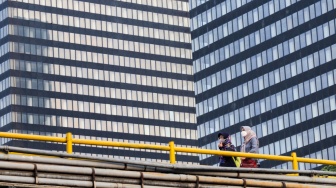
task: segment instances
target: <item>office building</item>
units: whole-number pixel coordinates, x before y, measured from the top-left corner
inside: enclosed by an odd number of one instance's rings
[[[64,137],[66,132],[72,132],[75,138],[92,139],[136,143],[167,145],[172,139],[177,146],[196,147],[196,125],[189,18],[188,0],[123,0],[117,1],[99,0],[0,0],[0,115],[1,131],[20,133],[59,136]],[[169,155],[165,152],[149,150],[132,150],[128,149],[84,146],[75,145],[74,153],[139,160],[169,161]],[[33,148],[65,151],[65,146],[59,144],[2,139],[1,144]],[[194,154],[177,154],[177,162],[199,163],[198,156]]]
[[[243,141],[240,134],[240,126],[249,125],[257,134],[260,144],[260,153],[266,154],[291,156],[291,152],[296,152],[299,157],[304,157],[335,160],[336,122],[335,88],[336,78],[336,37],[335,33],[336,5],[336,0],[269,0],[263,1],[241,0],[190,0],[191,31],[196,99],[196,109],[199,141],[200,147],[210,149],[217,149],[217,133],[224,131],[230,133],[234,144],[239,147]],[[261,161],[261,167],[291,169],[293,164],[280,161]],[[218,156],[202,155],[200,159],[201,164],[217,165]],[[312,164],[299,163],[299,169],[311,169],[320,167]]]

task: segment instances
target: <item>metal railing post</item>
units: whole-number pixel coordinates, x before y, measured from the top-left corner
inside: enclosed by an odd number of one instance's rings
[[[72,154],[73,151],[72,146],[72,134],[73,133],[69,132],[67,133],[66,134],[66,152],[70,154]]]
[[[292,152],[291,155],[293,158],[292,164],[293,170],[298,170],[298,163],[297,156],[296,152]],[[297,175],[299,174],[295,174],[293,175]]]
[[[170,141],[169,143],[170,151],[170,156],[169,154],[170,158],[170,162],[171,164],[175,164],[176,161],[175,156],[175,148],[174,141]]]

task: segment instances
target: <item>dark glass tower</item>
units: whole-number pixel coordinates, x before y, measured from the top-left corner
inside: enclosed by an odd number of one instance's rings
[[[314,158],[335,160],[336,146],[336,106],[335,102],[336,86],[336,37],[335,33],[336,5],[336,0],[266,0],[262,1],[242,0],[190,0],[191,29],[196,99],[196,108],[200,148],[217,149],[217,133],[223,131],[230,133],[234,142],[238,147],[243,142],[239,131],[241,126],[249,124],[258,135],[260,143],[260,153],[278,155],[289,155],[293,151],[297,152],[298,156]],[[291,168],[291,164],[278,161],[261,161],[261,167]],[[215,165],[218,161],[217,156],[201,155],[200,164]],[[317,166],[301,163],[298,168],[303,169],[317,168]]]
[[[71,132],[78,138],[166,145],[173,139],[177,145],[187,147],[196,147],[196,124],[189,19],[189,8],[187,0],[122,0],[118,1],[102,0],[0,0],[0,131],[57,136],[64,136],[66,132]],[[80,153],[138,160],[169,161],[168,154],[149,150],[135,150],[115,148],[75,146],[74,153]],[[64,145],[3,139],[1,144],[35,148],[66,151]],[[177,161],[184,162],[199,163],[198,155],[177,154]]]

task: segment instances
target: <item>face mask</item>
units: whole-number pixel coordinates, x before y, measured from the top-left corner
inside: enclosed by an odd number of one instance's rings
[[[247,133],[246,131],[242,131],[241,133],[242,137],[244,137],[248,134]]]

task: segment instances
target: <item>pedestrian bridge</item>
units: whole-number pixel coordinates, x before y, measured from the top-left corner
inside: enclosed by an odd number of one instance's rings
[[[304,158],[296,157],[295,153],[290,156],[275,156],[260,154],[249,154],[245,153],[174,147],[174,143],[170,142],[168,146],[160,146],[150,145],[76,139],[72,139],[71,133],[67,134],[66,138],[53,137],[8,133],[0,133],[0,137],[19,139],[34,140],[66,143],[66,153],[22,148],[6,146],[0,146],[0,187],[70,187],[114,187],[137,188],[168,187],[255,187],[313,188],[336,187],[336,172],[330,172],[310,170],[297,170],[297,162],[305,162],[335,165],[336,161]],[[260,158],[264,159],[289,161],[293,162],[293,170],[270,169],[234,168],[229,168],[200,165],[175,164],[175,152],[183,152],[202,153],[218,155]],[[168,151],[170,156],[170,163],[162,163],[135,161],[72,154],[72,144],[83,144],[146,149],[155,149]]]

